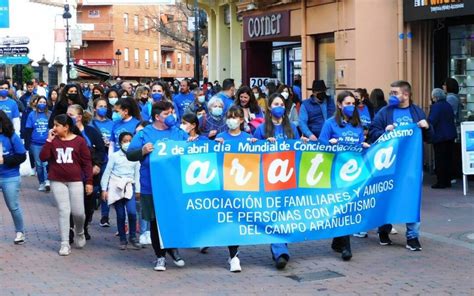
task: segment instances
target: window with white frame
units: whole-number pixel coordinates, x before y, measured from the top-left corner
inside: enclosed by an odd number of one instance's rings
[[[134,60],[136,63],[139,62],[139,49],[135,48],[134,51]]]
[[[153,62],[155,67],[159,66],[158,65],[158,52],[159,51],[155,50],[153,52]]]
[[[129,61],[129,48],[124,48],[124,54],[123,52],[124,57],[124,61],[127,62]]]
[[[189,66],[190,62],[190,55],[188,54],[186,54],[186,64],[188,64]]]
[[[137,33],[138,33],[139,29],[139,19],[138,15],[134,15],[134,32]]]
[[[123,17],[124,25],[124,32],[128,32],[129,28],[129,22],[128,13],[124,13]]]
[[[179,53],[177,55],[177,62],[178,64],[182,64],[182,55],[183,54]]]

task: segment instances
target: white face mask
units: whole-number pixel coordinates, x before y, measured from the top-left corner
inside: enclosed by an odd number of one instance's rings
[[[288,99],[289,95],[289,93],[287,92],[282,92],[281,94],[285,100]]]
[[[184,124],[180,124],[180,129],[187,133],[189,133],[189,132],[186,125]]]
[[[124,151],[127,151],[130,145],[130,142],[126,142],[128,143],[123,143],[121,146]]]
[[[201,104],[205,102],[205,96],[203,95],[201,96],[199,96],[198,99],[199,103],[201,103]]]
[[[259,97],[259,93],[254,93],[255,98],[258,99]]]
[[[238,119],[234,118],[230,118],[226,120],[226,123],[228,127],[230,130],[234,130],[238,128],[239,128],[240,124],[240,121]]]

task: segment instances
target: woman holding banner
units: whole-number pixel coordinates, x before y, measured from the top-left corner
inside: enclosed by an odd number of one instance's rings
[[[265,139],[271,142],[274,142],[278,140],[291,139],[299,139],[299,134],[296,125],[290,122],[288,115],[290,110],[285,107],[285,97],[279,93],[273,93],[268,100],[268,112],[265,112],[265,122],[257,127],[254,134],[255,138],[263,140]],[[271,247],[272,256],[275,261],[277,269],[284,269],[290,258],[287,244],[279,243],[277,244],[272,244]]]
[[[364,129],[362,125],[356,105],[356,100],[353,94],[348,91],[342,91],[337,97],[337,105],[335,115],[327,120],[324,124],[319,139],[319,141],[325,144],[329,144],[362,145],[365,149],[370,146],[364,142]],[[341,256],[344,261],[349,261],[352,257],[350,242],[350,235],[339,237],[334,238],[331,246],[334,251],[341,253]]]
[[[127,151],[127,157],[129,161],[141,161],[140,174],[141,200],[141,205],[142,219],[150,222],[150,227],[152,246],[158,259],[154,268],[155,271],[166,271],[166,262],[165,257],[167,252],[172,257],[174,264],[180,267],[185,265],[185,261],[181,258],[177,249],[162,249],[160,245],[160,240],[156,220],[153,199],[150,170],[150,153],[154,150],[153,146],[157,141],[174,140],[187,140],[188,136],[181,129],[177,128],[174,116],[172,115],[173,109],[172,103],[167,101],[159,101],[153,105],[151,115],[152,115],[153,123],[140,130],[133,138],[131,143]]]

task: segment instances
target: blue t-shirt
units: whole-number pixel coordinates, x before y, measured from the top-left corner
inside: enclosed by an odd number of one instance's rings
[[[122,120],[118,121],[114,122],[114,123],[110,140],[114,142],[114,152],[118,151],[120,148],[119,142],[118,140],[121,133],[125,132],[129,132],[133,135],[135,134],[136,128],[140,122],[138,119],[132,117],[127,121]]]
[[[368,127],[371,123],[371,119],[369,110],[367,106],[365,105],[363,105],[363,109],[357,108],[359,113],[360,120],[362,124],[363,127]]]
[[[173,100],[176,105],[176,112],[178,116],[178,120],[179,119],[184,115],[184,111],[187,109],[188,105],[192,104],[194,101],[195,97],[193,93],[184,94],[180,93],[178,95],[174,96]]]
[[[355,127],[352,124],[344,122],[342,127],[338,125],[334,117],[330,117],[324,124],[321,132],[319,137],[319,141],[325,144],[329,144],[329,140],[333,138],[337,139],[339,144],[354,145],[361,144],[364,140],[364,134],[363,127],[359,125]]]
[[[406,108],[394,108],[393,117],[393,125],[396,127],[408,125],[414,122],[413,121],[410,111],[409,107]]]
[[[160,130],[156,129],[153,125],[148,125],[134,136],[128,149],[128,151],[141,150],[144,145],[148,143],[154,144],[158,141],[166,141],[171,140],[180,141],[187,140],[188,136],[185,132],[175,127],[165,130]],[[140,174],[140,178],[141,194],[152,194],[151,178],[150,165],[150,153],[141,161]]]
[[[114,122],[108,118],[102,121],[101,121],[97,119],[93,119],[90,125],[94,127],[100,132],[104,142],[107,142],[111,140],[113,125],[114,127]]]
[[[15,118],[19,118],[20,115],[17,103],[13,100],[9,98],[5,99],[7,100],[0,100],[0,110],[3,110],[9,118],[11,120],[13,120]]]
[[[26,128],[32,128],[31,143],[37,145],[44,145],[48,136],[48,124],[49,116],[44,113],[46,112],[36,112],[34,111],[29,113],[26,123]]]
[[[9,138],[2,134],[0,134],[0,143],[2,143],[3,157],[9,156],[15,154],[25,154],[26,151],[22,142],[18,135],[17,136],[14,132],[13,137]],[[0,178],[6,178],[15,177],[19,176],[19,165],[14,167],[7,166],[4,164],[0,164]]]
[[[217,133],[216,139],[219,138],[223,138],[224,140],[225,141],[234,140],[242,142],[248,141],[247,140],[252,138],[252,136],[251,135],[247,133],[242,131],[239,135],[232,135],[228,132],[230,131],[226,131],[218,134]]]
[[[274,136],[272,136],[278,140],[288,139],[284,132],[283,127],[281,124],[274,126]],[[258,126],[254,133],[254,137],[260,140],[264,140],[266,139],[265,134],[265,123],[263,123]],[[296,125],[292,123],[290,123],[293,133],[293,138],[290,139],[297,139],[299,138],[299,134]]]

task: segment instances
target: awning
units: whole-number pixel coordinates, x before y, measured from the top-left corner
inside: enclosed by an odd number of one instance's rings
[[[101,81],[105,81],[109,79],[111,79],[112,75],[110,73],[103,71],[91,68],[74,63],[74,67],[80,72],[93,76],[101,80]]]

